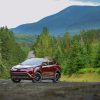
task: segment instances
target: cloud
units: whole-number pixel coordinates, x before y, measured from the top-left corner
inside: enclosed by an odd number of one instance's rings
[[[74,0],[72,1],[77,1],[88,2],[99,3],[100,3],[100,0]]]
[[[56,13],[62,10],[67,7],[74,5],[95,5],[94,3],[90,2],[83,2],[81,1],[86,1],[84,0],[0,0],[0,13],[1,11],[0,18],[0,27],[3,26],[7,25],[10,28],[15,27],[21,24],[35,22],[45,17]],[[89,0],[86,0],[87,1]]]

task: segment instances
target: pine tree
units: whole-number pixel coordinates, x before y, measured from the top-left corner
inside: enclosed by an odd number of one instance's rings
[[[74,36],[72,43],[73,41],[73,43],[70,50],[71,50],[68,57],[68,61],[67,64],[68,62],[67,70],[66,70],[68,74],[71,74],[77,72],[79,69],[84,67],[83,57],[82,53],[83,55],[83,49],[79,40],[79,38],[76,34],[76,36]]]
[[[2,46],[1,48],[2,42],[0,38],[0,77],[4,76],[5,75],[1,75],[5,73],[5,66],[3,65],[1,52]]]
[[[65,52],[66,52],[70,49],[71,43],[71,38],[69,33],[65,33],[64,36],[64,44]]]
[[[94,63],[94,67],[96,68],[100,68],[100,44],[99,44],[96,56]]]
[[[21,49],[20,47],[16,42],[12,31],[11,33],[7,28],[8,27],[4,27],[0,28],[0,39],[2,43],[1,45],[1,49],[2,47],[1,52],[2,60],[5,65],[6,66],[10,66],[8,67],[7,68],[7,69],[11,67],[12,67],[12,66],[17,64],[21,61],[27,56],[25,54]]]
[[[36,41],[34,50],[37,57],[47,57],[47,56],[51,57],[53,52],[52,51],[52,44],[51,46],[52,42],[52,37],[50,36],[47,28],[43,28],[43,29],[42,33],[38,36],[37,41]]]

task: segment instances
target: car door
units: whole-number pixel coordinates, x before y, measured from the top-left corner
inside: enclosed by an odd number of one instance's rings
[[[49,68],[49,76],[54,76],[55,72],[55,66],[53,62],[49,62],[48,64]]]
[[[45,77],[43,78],[48,77],[50,71],[49,67],[48,62],[43,62],[42,65],[42,76]]]

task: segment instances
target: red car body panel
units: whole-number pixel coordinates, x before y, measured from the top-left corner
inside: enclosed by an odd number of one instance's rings
[[[25,79],[30,79],[34,78],[34,76],[37,71],[40,72],[43,78],[53,78],[54,77],[56,72],[59,72],[60,74],[61,69],[59,65],[55,64],[51,64],[53,65],[47,65],[45,66],[41,65],[33,67],[31,65],[31,68],[16,68],[16,70],[11,69],[10,72],[11,78]]]

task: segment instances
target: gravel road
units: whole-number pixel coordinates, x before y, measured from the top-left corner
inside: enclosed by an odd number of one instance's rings
[[[27,58],[29,59],[30,58],[34,58],[35,56],[34,51],[29,51]]]
[[[63,82],[53,83],[50,81],[44,81],[40,83],[33,83],[30,81],[23,81],[20,83],[14,83],[9,80],[0,80],[0,100],[100,100],[100,82],[93,83],[77,82]]]

